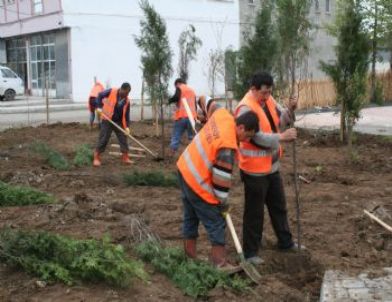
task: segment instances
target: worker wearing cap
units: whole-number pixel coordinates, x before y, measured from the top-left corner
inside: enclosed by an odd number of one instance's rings
[[[175,84],[176,91],[172,98],[169,99],[169,104],[174,103],[176,104],[176,110],[174,114],[174,126],[170,146],[171,154],[173,157],[176,153],[179,147],[183,133],[187,131],[188,136],[188,140],[191,141],[194,135],[192,127],[186,110],[184,105],[183,100],[187,103],[193,118],[196,119],[196,96],[194,91],[191,87],[187,85],[185,81],[179,78],[180,79],[176,79]]]
[[[297,135],[295,128],[291,128],[282,132],[281,129],[291,123],[294,118],[294,111],[297,105],[297,100],[293,98],[290,102],[287,110],[278,105],[271,95],[274,80],[270,74],[263,72],[254,75],[251,80],[250,89],[238,105],[234,113],[237,118],[248,112],[255,112],[259,119],[259,132],[248,142],[241,142],[239,149],[239,165],[245,193],[245,201],[243,219],[243,240],[244,256],[254,264],[261,264],[262,260],[258,255],[262,240],[264,212],[264,203],[267,206],[274,231],[278,239],[278,248],[285,250],[297,249],[297,245],[293,241],[288,222],[287,209],[282,180],[279,171],[282,152],[281,142],[290,142],[296,139]]]
[[[97,167],[101,165],[100,155],[104,152],[109,141],[113,130],[114,131],[120,144],[120,149],[122,153],[122,160],[126,165],[131,163],[128,154],[129,149],[126,135],[109,122],[109,119],[120,127],[124,129],[125,133],[129,134],[130,132],[129,126],[130,122],[130,102],[128,96],[131,90],[131,87],[129,83],[123,83],[120,89],[116,88],[111,88],[99,93],[96,101],[96,105],[98,108],[98,113],[102,115],[102,120],[99,138],[94,154],[93,166]]]
[[[259,128],[257,115],[251,111],[236,119],[225,109],[210,103],[209,108],[203,107],[208,116],[208,120],[182,154],[177,163],[184,213],[183,227],[184,249],[187,256],[191,258],[196,258],[196,241],[198,237],[198,228],[200,221],[204,226],[212,245],[211,254],[211,259],[215,267],[233,269],[226,262],[225,239],[225,231],[226,223],[222,213],[226,212],[228,207],[228,196],[231,183],[233,169],[238,142],[250,139]]]

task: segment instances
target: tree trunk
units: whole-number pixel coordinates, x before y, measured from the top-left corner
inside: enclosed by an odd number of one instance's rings
[[[342,100],[341,107],[341,111],[340,128],[340,140],[343,144],[345,142],[346,138],[346,105],[344,101],[345,100]]]
[[[141,95],[141,114],[140,118],[142,122],[144,119],[144,80],[142,80]]]
[[[165,142],[164,127],[165,123],[164,122],[163,100],[163,96],[161,94],[160,100],[161,124],[161,154],[162,158],[165,158]]]
[[[158,115],[159,109],[159,102],[155,101],[155,128],[156,136],[158,137],[160,136],[159,121],[159,113]]]
[[[372,45],[372,61],[371,82],[371,102],[376,102],[375,98],[376,84],[376,70],[377,50],[377,41],[378,21],[378,8],[377,1],[375,1],[375,6],[374,10],[375,14],[374,19],[373,38]]]
[[[349,156],[351,156],[353,155],[352,140],[353,122],[353,120],[352,118],[348,118],[347,125],[347,141]]]

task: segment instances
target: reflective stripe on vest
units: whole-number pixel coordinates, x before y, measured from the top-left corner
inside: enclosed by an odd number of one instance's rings
[[[179,87],[181,94],[179,100],[177,104],[177,109],[174,115],[174,120],[177,120],[183,118],[188,118],[188,116],[184,106],[181,99],[185,98],[191,111],[194,118],[196,118],[196,96],[194,91],[189,86],[185,84],[181,84]]]
[[[208,121],[185,150],[177,162],[177,166],[179,171],[187,184],[201,199],[210,204],[220,204],[216,196],[217,192],[213,189],[212,178],[212,173],[213,167],[218,151],[223,148],[232,149],[237,150],[236,128],[234,118],[226,109],[220,108],[214,112]]]
[[[108,119],[112,119],[117,101],[118,89],[116,88],[112,88],[108,98],[107,99],[104,103],[104,105],[102,109],[103,113],[107,116]],[[129,100],[130,99],[126,98],[125,103],[123,107],[122,118],[122,125],[124,129],[127,128],[126,117],[127,109],[129,105]],[[103,120],[107,118],[103,116]]]
[[[273,150],[263,149],[249,142],[240,142],[239,165],[240,169],[246,172],[258,174],[266,174],[270,172],[272,168],[273,154]],[[260,103],[252,96],[251,92],[248,92],[237,106],[236,113],[237,114],[241,106],[246,106],[251,110],[256,113],[259,119],[259,126],[261,131],[265,133],[273,133],[270,122]],[[279,129],[279,117],[277,114],[275,102],[271,96],[265,103],[271,114],[276,129]],[[282,153],[280,148],[280,155]]]

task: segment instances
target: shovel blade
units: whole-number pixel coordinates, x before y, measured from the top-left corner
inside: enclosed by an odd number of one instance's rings
[[[260,280],[261,280],[261,276],[259,272],[257,270],[252,264],[245,260],[244,260],[240,262],[241,269],[242,268],[246,274],[254,283],[259,284]]]

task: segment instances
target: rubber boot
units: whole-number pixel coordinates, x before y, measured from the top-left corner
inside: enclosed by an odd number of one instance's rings
[[[93,166],[96,167],[102,166],[101,165],[100,154],[96,151],[95,150],[94,155]]]
[[[195,259],[196,257],[196,239],[185,239],[184,242],[184,251],[187,257],[192,258],[190,259]]]
[[[126,153],[122,153],[122,162],[128,165],[130,165],[132,163],[130,159],[129,160],[129,156],[127,152]]]
[[[219,245],[214,245],[213,247],[212,245],[211,256],[211,260],[214,266],[221,271],[226,273],[229,274],[233,274],[242,270],[243,269],[239,266],[234,266],[227,262],[226,259],[226,253],[225,246]]]

